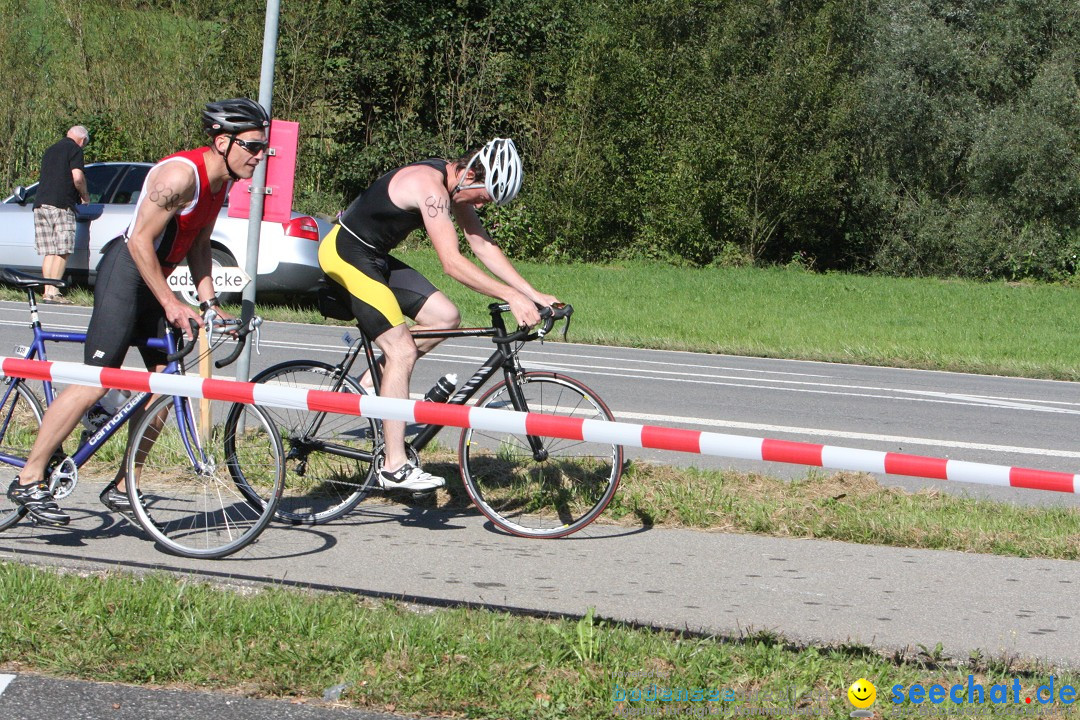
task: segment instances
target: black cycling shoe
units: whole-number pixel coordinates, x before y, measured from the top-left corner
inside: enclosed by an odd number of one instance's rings
[[[99,500],[110,511],[120,515],[136,527],[142,527],[132,507],[126,491],[118,491],[114,484],[109,484],[99,495]],[[162,526],[146,513],[153,527],[159,530],[163,530]],[[140,501],[143,497],[141,491],[137,490]]]
[[[134,525],[139,526],[128,496],[125,491],[119,491],[114,484],[109,484],[99,495],[99,499],[104,506],[109,510],[122,516]]]
[[[30,515],[37,521],[47,525],[64,526],[70,522],[70,516],[60,509],[47,486],[44,482],[31,485],[21,485],[17,476],[8,489],[6,495],[12,502],[25,508]]]

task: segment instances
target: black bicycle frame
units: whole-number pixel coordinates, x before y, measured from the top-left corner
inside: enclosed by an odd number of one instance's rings
[[[446,405],[465,405],[500,368],[504,372],[512,404],[516,410],[525,410],[525,402],[519,388],[512,380],[513,376],[522,371],[516,353],[507,351],[496,339],[496,349],[478,370],[446,401]],[[493,326],[485,328],[463,328],[443,330],[425,330],[412,332],[414,339],[485,337],[501,338],[507,335],[505,324],[501,315],[493,306],[491,312]],[[345,357],[334,369],[341,375],[340,382],[347,376],[362,348],[372,375],[372,381],[376,394],[380,392],[381,376],[372,341],[361,331],[360,339],[353,342]],[[422,451],[445,426],[430,424],[423,426],[420,431],[409,443],[417,452]],[[363,461],[371,460],[370,453],[341,446],[327,444],[322,448],[341,456]],[[544,454],[544,449],[540,438],[529,436],[534,454]],[[331,389],[341,389],[336,382]]]

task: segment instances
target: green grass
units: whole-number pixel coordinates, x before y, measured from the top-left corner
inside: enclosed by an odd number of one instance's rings
[[[240,591],[155,575],[140,578],[113,574],[79,577],[5,562],[0,565],[0,596],[19,599],[8,604],[0,631],[0,668],[137,684],[227,690],[243,695],[318,700],[327,689],[343,686],[340,704],[377,710],[477,718],[612,718],[614,687],[645,687],[649,681],[627,679],[626,673],[651,672],[660,686],[729,689],[743,697],[748,693],[798,694],[798,706],[825,709],[829,718],[847,715],[846,690],[858,677],[866,677],[878,687],[880,712],[892,684],[965,682],[969,672],[984,686],[1018,676],[1026,693],[1055,676],[1057,686],[1080,683],[1079,677],[1002,658],[948,657],[944,648],[913,648],[887,657],[862,647],[795,648],[773,635],[748,629],[741,638],[700,637],[631,627],[595,618],[591,612],[579,620],[528,618],[476,609],[419,610],[402,604],[367,601],[346,595],[269,589]],[[689,709],[706,703],[671,703]]]
[[[687,269],[647,263],[626,263],[615,266],[550,266],[519,264],[522,272],[537,286],[575,305],[572,337],[575,341],[695,351],[1073,379],[1080,379],[1080,354],[1075,352],[1073,334],[1080,307],[1080,294],[1070,287],[1043,285],[1014,285],[811,273],[784,269]],[[483,307],[446,281],[442,287],[476,318]],[[434,278],[427,265],[415,263]]]
[[[811,273],[793,269],[717,268],[677,268],[658,263],[626,262],[611,265],[518,263],[519,269],[536,287],[576,306],[570,338],[578,342],[950,370],[1072,380],[1080,379],[1080,354],[1075,351],[1074,337],[1080,312],[1080,295],[1075,288],[1058,285],[1015,284]],[[432,250],[410,250],[399,255],[430,278],[461,307],[466,325],[485,324],[487,299],[444,276]],[[312,305],[274,298],[259,308],[266,318],[299,322],[323,322]],[[89,304],[91,294],[75,290],[74,299]],[[12,290],[4,290],[3,298],[20,299]]]
[[[1080,559],[1080,511],[1070,507],[1029,507],[963,497],[928,489],[914,493],[880,485],[871,475],[852,473],[826,474],[812,471],[802,479],[791,481],[756,474],[636,465],[624,479],[619,492],[603,518],[625,523],[790,537],[818,538],[857,543],[1028,557],[1041,557],[1073,560]]]
[[[757,691],[827,692],[829,716],[846,715],[845,689],[861,675],[883,688],[914,682],[952,684],[973,673],[985,684],[1020,674],[1031,689],[1051,673],[1043,667],[1019,667],[1008,658],[948,658],[942,647],[913,649],[887,658],[862,647],[791,648],[782,638],[749,630],[742,639],[699,638],[599,621],[590,616],[578,621],[523,618],[473,609],[423,611],[397,604],[363,602],[349,596],[270,590],[240,593],[159,577],[69,576],[0,563],[0,594],[17,599],[0,628],[0,660],[6,667],[102,680],[225,689],[245,695],[318,699],[327,688],[345,684],[342,703],[380,710],[475,717],[610,718],[615,673],[650,670],[667,673],[667,685]],[[653,264],[547,266],[518,263],[535,286],[576,305],[570,339],[587,342],[1080,379],[1080,361],[1071,350],[1072,319],[1080,308],[1071,288],[809,274],[796,270],[679,269]],[[728,472],[686,471],[635,463],[604,519],[609,521],[1034,557],[1076,559],[1080,551],[1080,514],[1071,509],[1021,508],[930,492],[910,493],[880,487],[869,475],[816,473],[794,482]],[[413,251],[405,257],[461,305],[465,324],[482,324],[487,300],[442,277],[432,252]],[[320,321],[311,306],[261,305],[265,317],[300,322]],[[450,451],[430,452],[433,472],[454,478]],[[461,488],[441,500],[462,511],[468,506]],[[95,471],[110,472],[120,461],[118,446],[107,463]],[[89,305],[93,295],[76,289],[70,297]],[[1055,708],[1045,718],[1072,717]]]

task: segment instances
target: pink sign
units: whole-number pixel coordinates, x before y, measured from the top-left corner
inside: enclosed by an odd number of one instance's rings
[[[299,124],[295,122],[272,119],[269,136],[270,150],[266,159],[267,167],[266,188],[268,192],[265,196],[263,218],[267,221],[287,222],[291,219],[298,140],[298,132]],[[229,193],[228,217],[248,217],[250,208],[250,194],[251,180],[242,180],[234,183]]]

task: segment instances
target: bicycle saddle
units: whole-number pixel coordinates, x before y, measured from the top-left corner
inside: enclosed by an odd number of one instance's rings
[[[48,285],[52,285],[61,288],[66,287],[66,283],[62,280],[46,278],[18,271],[11,268],[0,268],[0,282],[20,288],[40,288]]]

